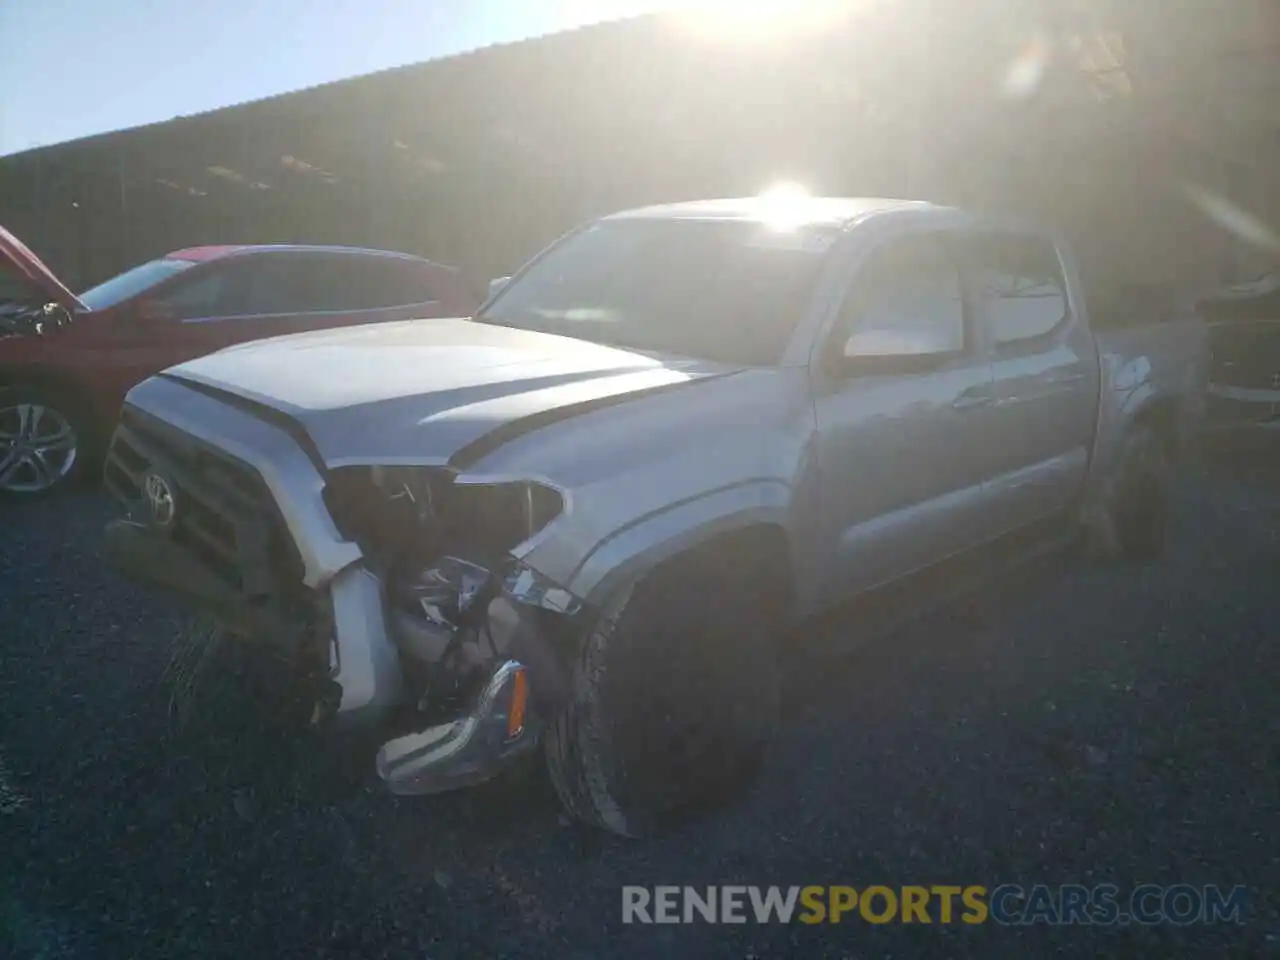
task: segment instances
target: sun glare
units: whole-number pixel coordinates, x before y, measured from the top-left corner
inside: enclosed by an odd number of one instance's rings
[[[781,0],[694,0],[678,7],[674,13],[681,27],[701,37],[723,42],[753,44],[783,40],[798,34],[821,30],[840,20],[854,5],[853,0],[805,0],[801,2]]]
[[[790,182],[781,182],[773,185],[758,195],[757,200],[760,207],[762,221],[771,228],[779,230],[792,230],[804,222],[811,199],[811,193],[801,184]]]

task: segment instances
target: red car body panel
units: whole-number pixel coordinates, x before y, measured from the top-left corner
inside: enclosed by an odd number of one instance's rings
[[[0,269],[7,269],[30,287],[39,302],[57,302],[75,314],[71,325],[48,334],[0,339],[0,387],[30,383],[71,396],[90,419],[99,438],[108,435],[117,418],[123,397],[134,384],[166,368],[238,343],[304,331],[368,323],[471,315],[478,305],[455,269],[404,254],[330,247],[271,246],[208,246],[179,251],[160,259],[190,261],[188,267],[105,309],[90,310],[21,241],[0,227]],[[429,291],[429,299],[407,304],[366,309],[313,310],[302,313],[242,314],[177,318],[158,315],[151,305],[163,303],[166,293],[232,263],[264,255],[306,255],[350,263],[352,258],[379,258],[384,272],[403,273],[408,289]]]

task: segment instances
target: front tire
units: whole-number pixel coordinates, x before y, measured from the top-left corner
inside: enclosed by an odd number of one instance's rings
[[[81,480],[89,454],[90,438],[89,421],[73,399],[57,391],[34,386],[20,385],[0,390],[0,496],[29,499],[47,495],[68,488]]]
[[[686,816],[718,806],[738,793],[757,773],[776,724],[778,699],[775,629],[778,617],[768,615],[767,590],[755,589],[714,556],[696,552],[668,562],[618,592],[606,604],[585,639],[574,675],[570,703],[547,732],[546,757],[551,780],[566,810],[577,819],[629,838],[651,834]]]

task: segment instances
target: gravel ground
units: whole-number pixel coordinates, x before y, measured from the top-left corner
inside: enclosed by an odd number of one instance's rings
[[[835,653],[855,624],[836,624],[795,663],[777,754],[752,794],[725,814],[656,841],[628,844],[564,823],[544,778],[430,799],[390,799],[370,776],[352,777],[308,747],[262,735],[234,696],[185,727],[173,720],[162,675],[182,616],[103,573],[96,535],[110,507],[93,493],[0,512],[0,957],[555,957],[1280,956],[1280,698],[1280,577],[1280,469],[1236,465],[1195,470],[1182,486],[1173,548],[1160,564],[1144,569],[1088,569],[1055,561],[896,632],[891,641]],[[619,921],[622,884],[1096,884],[1245,884],[1251,894],[1243,926],[1129,927],[872,926],[856,919],[838,926],[625,926]]]

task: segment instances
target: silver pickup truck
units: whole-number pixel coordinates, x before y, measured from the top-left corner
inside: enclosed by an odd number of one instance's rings
[[[779,636],[800,620],[999,545],[1080,529],[1109,553],[1150,558],[1163,544],[1168,466],[1198,397],[1194,367],[1164,379],[1150,356],[1096,342],[1070,251],[1046,231],[918,202],[812,198],[780,205],[764,199],[683,204],[621,213],[582,226],[536,257],[469,319],[416,321],[292,336],[232,348],[171,369],[131,390],[109,452],[105,479],[128,513],[108,527],[108,555],[130,578],[171,592],[289,664],[311,723],[335,727],[363,718],[384,731],[376,769],[395,793],[429,793],[480,782],[541,749],[559,797],[573,816],[623,835],[639,835],[737,790],[758,767],[776,720]]]

